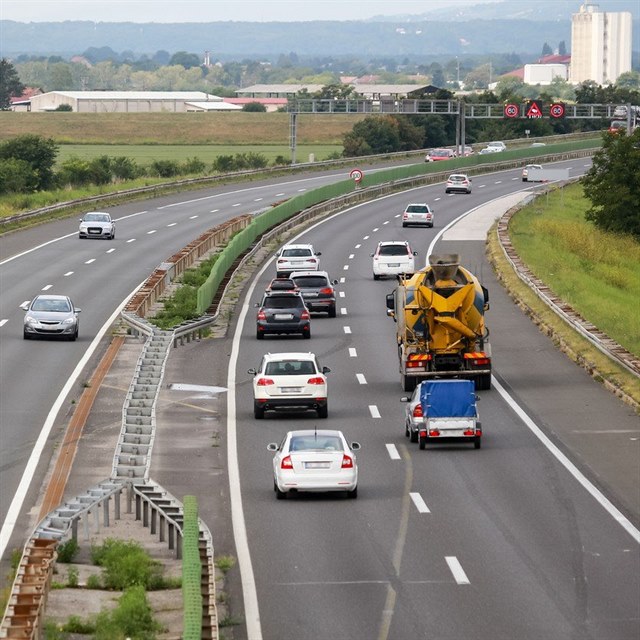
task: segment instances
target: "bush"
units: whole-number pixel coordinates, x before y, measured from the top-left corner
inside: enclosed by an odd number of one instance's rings
[[[179,164],[175,161],[169,160],[157,160],[152,162],[149,168],[149,174],[164,178],[174,177],[180,174]]]
[[[60,563],[70,563],[78,552],[79,548],[77,541],[72,538],[67,541],[58,545],[57,550],[57,558]]]
[[[250,102],[242,106],[242,110],[245,112],[266,112],[267,110],[265,105],[261,103],[257,102]]]
[[[142,175],[143,171],[133,159],[123,156],[120,156],[112,158],[111,167],[113,175],[116,179],[123,180],[132,180]]]
[[[196,157],[192,158],[188,158],[184,163],[181,168],[181,174],[201,174],[205,172],[206,164],[200,159]]]
[[[162,628],[155,619],[144,590],[143,586],[135,586],[126,590],[118,601],[118,607],[110,612],[102,612],[96,617],[95,634],[95,640],[123,640],[127,638],[131,640],[153,640]]]
[[[62,163],[60,168],[56,175],[56,180],[60,186],[82,186],[91,183],[91,170],[88,162],[74,155]]]
[[[90,161],[88,166],[89,170],[89,179],[90,183],[98,185],[110,184],[112,180],[112,164],[111,160],[108,156],[104,155],[93,159]]]
[[[37,176],[30,163],[24,160],[15,158],[8,158],[6,159],[0,159],[0,193],[20,193],[31,192],[36,188],[38,180]]]
[[[69,104],[64,103],[66,104],[61,104],[56,107],[57,108],[53,110],[56,112],[72,112],[73,110],[72,106]]]
[[[274,166],[287,166],[291,164],[291,159],[285,157],[281,155],[277,155],[273,162]]]
[[[230,155],[219,155],[214,161],[212,167],[214,171],[222,173],[229,172],[236,168],[234,157]]]
[[[152,559],[137,542],[108,539],[100,547],[92,547],[91,553],[92,561],[103,568],[103,578],[105,589],[122,590],[137,585],[153,590],[163,587],[162,570],[160,563]]]

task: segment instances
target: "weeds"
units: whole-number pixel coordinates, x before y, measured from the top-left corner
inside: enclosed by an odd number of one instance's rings
[[[68,563],[72,562],[79,550],[79,546],[76,540],[72,538],[67,541],[63,543],[60,543],[57,547],[57,558],[58,562],[63,563]]]
[[[220,556],[214,560],[214,564],[222,573],[226,575],[229,570],[234,567],[236,563],[236,559],[232,556],[226,555],[228,556]]]

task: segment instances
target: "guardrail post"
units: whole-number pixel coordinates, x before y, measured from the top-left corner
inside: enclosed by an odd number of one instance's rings
[[[78,538],[78,518],[73,518],[71,524],[71,537],[74,542],[77,542]]]
[[[110,507],[110,497],[107,496],[104,500],[103,503],[103,520],[105,528],[110,526],[109,505]]]
[[[89,525],[89,514],[90,513],[86,512],[83,518],[84,538],[85,542],[86,541],[90,540]]]
[[[128,483],[127,488],[127,513],[131,515],[133,509],[132,504],[134,498],[133,485]]]
[[[114,516],[115,520],[119,520],[121,516],[120,509],[120,499],[121,493],[122,492],[118,491],[114,494]]]
[[[150,532],[152,535],[156,534],[157,522],[157,508],[156,510],[153,506],[151,507]]]
[[[142,523],[144,527],[148,527],[149,525],[149,505],[147,501],[148,500],[144,500],[142,504]]]
[[[168,531],[168,548],[173,551],[175,544],[175,526],[170,522],[167,523]]]
[[[135,520],[137,521],[141,519],[141,496],[137,494],[135,496]]]
[[[159,518],[159,541],[164,543],[165,539],[165,529],[166,521],[163,514],[160,514]]]

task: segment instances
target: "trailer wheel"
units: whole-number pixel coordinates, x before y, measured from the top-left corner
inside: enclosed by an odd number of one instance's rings
[[[426,446],[426,438],[419,438],[419,446],[420,450],[424,450]]]
[[[474,442],[474,448],[476,449],[480,449],[481,447],[481,438],[479,437],[477,437]]]
[[[415,432],[411,431],[410,436],[410,442],[414,443],[418,442],[419,438],[419,436],[418,432]]]

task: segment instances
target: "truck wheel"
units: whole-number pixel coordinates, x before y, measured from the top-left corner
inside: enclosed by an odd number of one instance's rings
[[[476,380],[476,386],[477,390],[491,390],[491,374],[486,374],[479,376]]]
[[[416,384],[416,378],[411,377],[402,375],[401,380],[402,387],[405,392],[411,392],[415,390]]]

